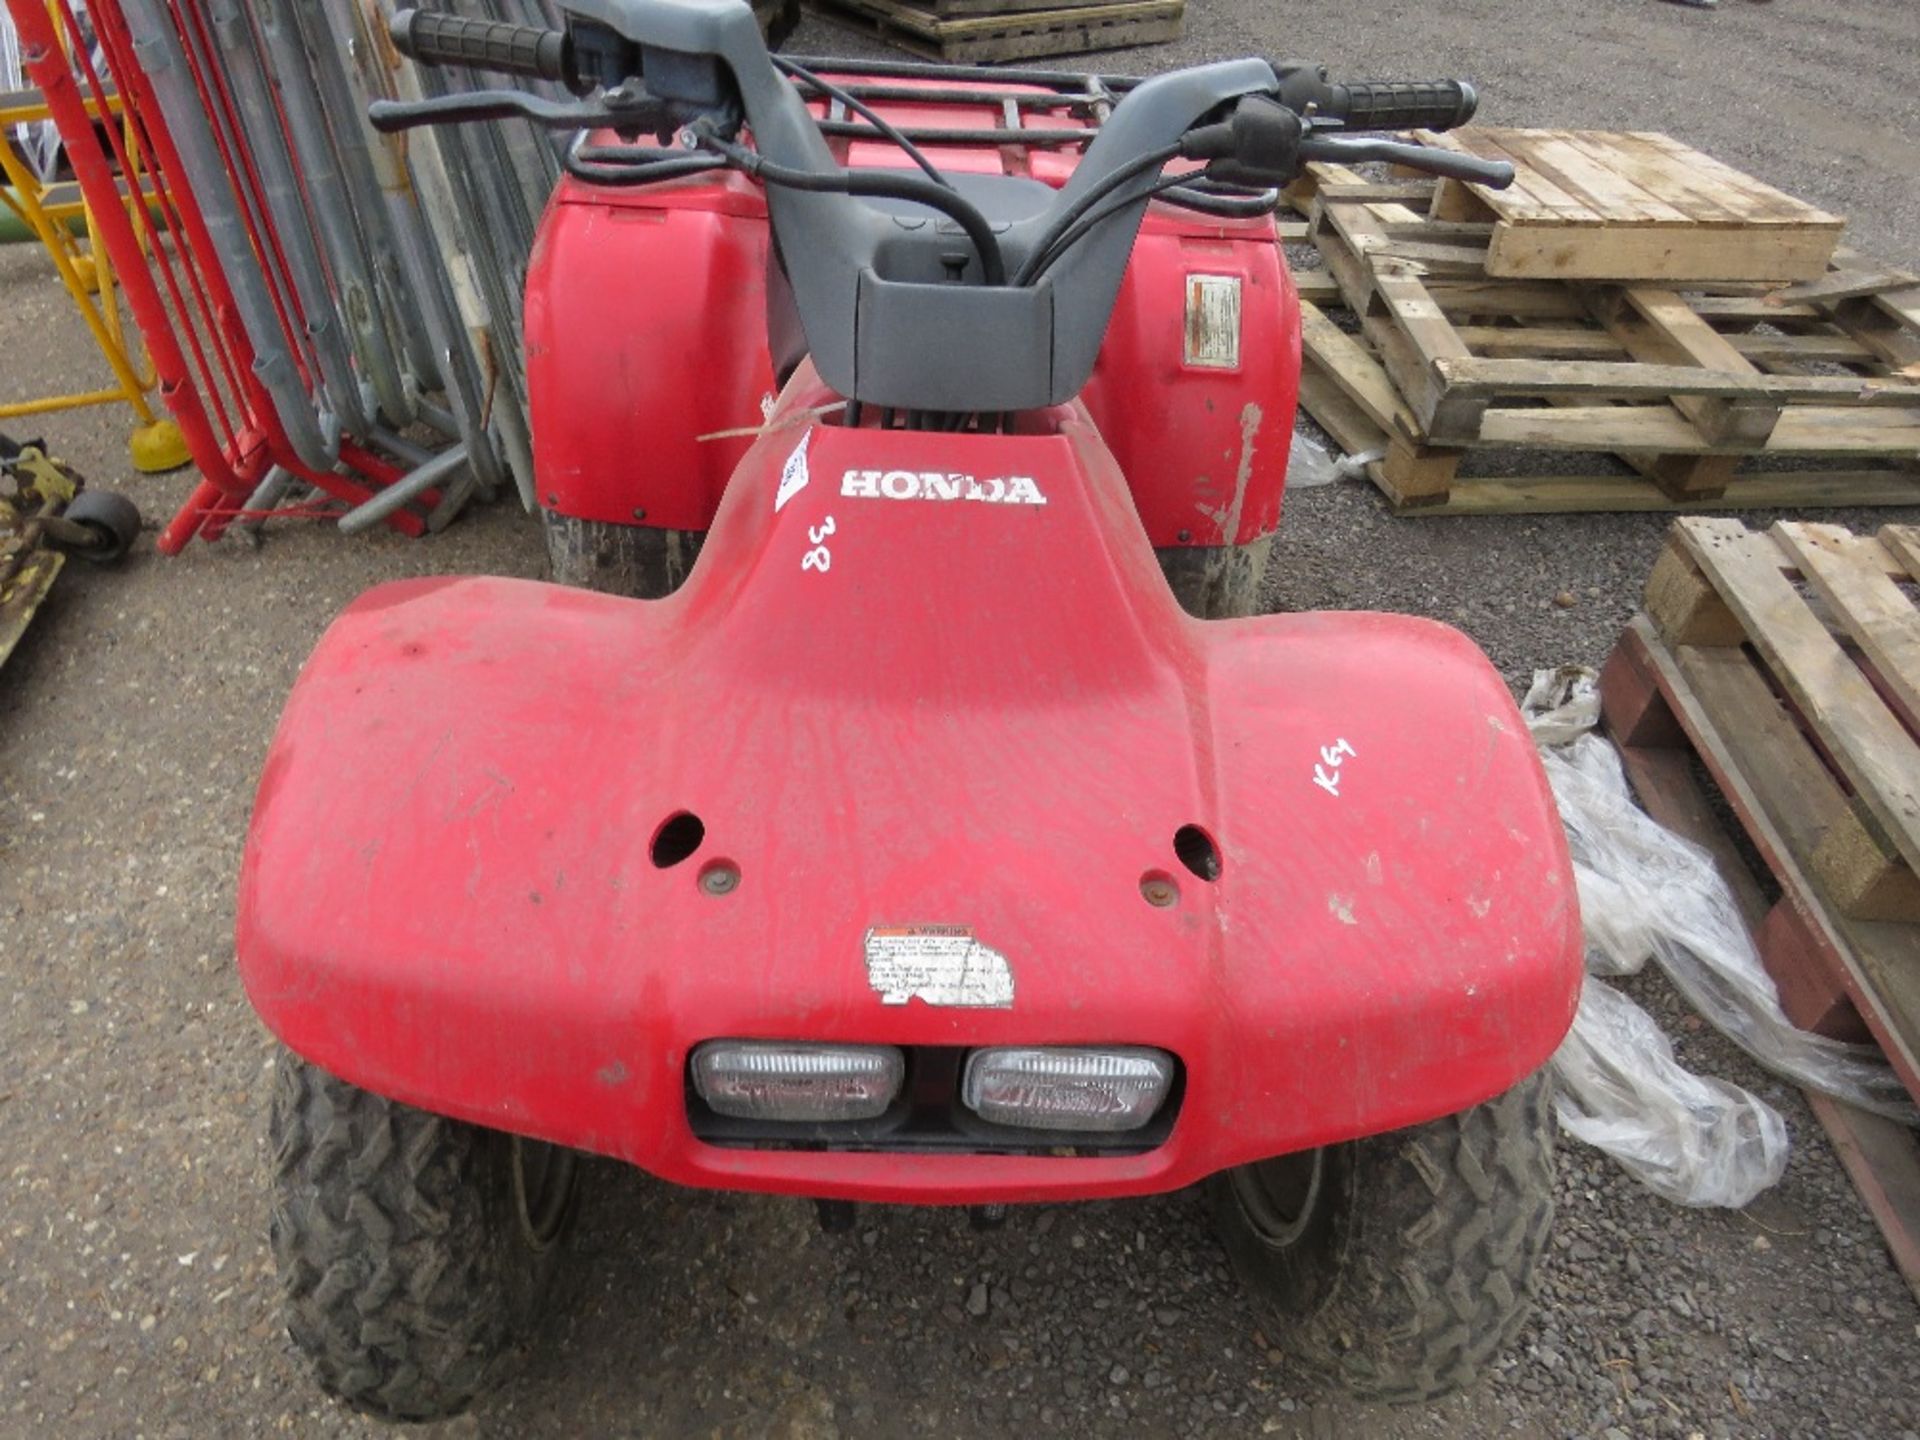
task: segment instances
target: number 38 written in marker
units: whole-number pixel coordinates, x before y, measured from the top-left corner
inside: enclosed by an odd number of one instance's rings
[[[1313,783],[1337,798],[1340,793],[1341,767],[1345,759],[1354,757],[1357,752],[1347,740],[1340,738],[1331,745],[1320,747],[1320,762],[1314,766]]]
[[[829,516],[824,518],[821,524],[808,530],[808,540],[814,548],[804,554],[801,561],[801,569],[826,573],[831,568],[831,553],[823,542],[835,533],[835,520]]]

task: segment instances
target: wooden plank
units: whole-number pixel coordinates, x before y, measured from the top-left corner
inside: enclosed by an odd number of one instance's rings
[[[1363,181],[1323,184],[1316,189],[1317,196],[1328,203],[1394,203],[1412,206],[1424,212],[1431,202],[1434,189],[1432,180],[1383,183]]]
[[[1777,290],[1767,297],[1767,303],[1781,305],[1814,304],[1877,294],[1887,291],[1904,289],[1920,283],[1920,278],[1905,270],[1870,266],[1834,270],[1818,278]]]
[[[1747,453],[1738,447],[1711,445],[1670,405],[1568,407],[1553,410],[1492,407],[1486,411],[1475,440],[1456,442],[1484,446],[1514,445],[1538,448],[1603,452],[1646,451],[1673,454]],[[1882,455],[1902,460],[1920,458],[1920,411],[1851,409],[1798,405],[1786,408],[1761,454]]]
[[[1671,152],[1649,142],[1643,134],[1576,132],[1566,137],[1571,144],[1608,169],[1629,179],[1678,209],[1695,223],[1737,224],[1749,222],[1751,217],[1746,195],[1721,184],[1692,164],[1677,163]]]
[[[1304,356],[1299,389],[1299,405],[1332,439],[1343,452],[1350,455],[1363,454],[1386,448],[1387,434],[1311,354]]]
[[[1890,524],[1881,528],[1876,536],[1882,547],[1904,567],[1908,578],[1920,583],[1920,525]]]
[[[1742,196],[1742,218],[1746,223],[1761,224],[1778,221],[1831,230],[1837,238],[1844,225],[1844,220],[1724,163],[1663,133],[1653,132],[1631,132],[1641,142],[1670,155],[1678,168],[1712,179],[1719,187]]]
[[[1730,323],[1779,323],[1785,321],[1818,321],[1825,318],[1825,312],[1811,305],[1791,305],[1769,306],[1764,296],[1734,295],[1693,295],[1688,301],[1697,315]]]
[[[1496,230],[1488,251],[1487,270],[1493,276],[1627,281],[1648,280],[1665,283],[1735,279],[1788,279],[1821,272],[1831,251],[1831,237],[1823,232],[1779,231],[1744,225],[1647,226],[1638,228],[1596,224],[1592,228],[1516,225]]]
[[[1779,521],[1770,532],[1871,663],[1909,729],[1920,714],[1920,614],[1886,574],[1886,555],[1880,546],[1836,526]],[[1846,913],[1864,918],[1920,922],[1920,879],[1911,865],[1881,839],[1876,826],[1856,809],[1831,827],[1813,856],[1813,867],[1829,894]],[[1920,744],[1910,746],[1910,765],[1920,770]]]
[[[1912,1131],[1896,1123],[1816,1092],[1807,1092],[1810,1106],[1882,1234],[1894,1262],[1917,1299],[1920,1299],[1920,1151]]]
[[[855,25],[913,52],[955,62],[1025,59],[1165,42],[1180,38],[1185,0],[1133,0],[974,17],[944,18],[932,11],[891,0],[832,0],[820,9],[827,18]]]
[[[1598,319],[1625,344],[1636,360],[1671,365],[1691,365],[1729,375],[1754,378],[1761,372],[1670,290],[1638,285],[1624,289],[1600,289],[1589,292],[1588,300]],[[1696,427],[1706,440],[1716,443],[1763,444],[1778,422],[1781,403],[1777,397],[1753,398],[1705,396],[1675,392],[1674,404]]]
[[[1581,198],[1565,192],[1550,177],[1528,165],[1520,151],[1507,148],[1510,136],[1524,132],[1498,131],[1488,127],[1473,127],[1453,132],[1417,131],[1414,136],[1421,144],[1460,151],[1491,160],[1512,163],[1516,171],[1511,186],[1498,190],[1476,185],[1467,186],[1471,193],[1507,225],[1551,224],[1592,218],[1591,207]]]
[[[1342,297],[1335,278],[1324,268],[1294,270],[1293,279],[1298,297],[1304,303],[1311,303],[1321,307],[1336,306],[1342,304]]]
[[[1668,645],[1737,647],[1745,641],[1744,625],[1719,594],[1696,561],[1675,538],[1670,538],[1650,572],[1643,594],[1644,610]]]
[[[1448,486],[1444,502],[1419,510],[1425,516],[1459,516],[1617,512],[1684,513],[1807,508],[1813,506],[1911,506],[1920,503],[1920,478],[1885,471],[1791,472],[1736,474],[1722,496],[1677,498],[1649,480],[1630,475],[1556,475],[1489,478],[1457,475]]]
[[[921,0],[920,8],[929,8],[942,19],[990,16],[1031,11],[1069,9],[1112,2],[1110,0]]]
[[[1348,456],[1385,451],[1384,456],[1367,467],[1368,477],[1397,505],[1416,507],[1443,502],[1460,459],[1458,451],[1427,450],[1382,430],[1309,352],[1303,358],[1299,397],[1300,405]]]
[[[1897,371],[1912,376],[1920,376],[1920,306],[1915,307],[1916,314],[1910,319],[1886,294],[1845,300],[1817,307],[1818,311],[1827,313],[1854,339],[1880,360]],[[1781,306],[1782,312],[1797,307]]]
[[[1301,303],[1302,349],[1364,414],[1382,434],[1416,435],[1418,427],[1385,370],[1360,342],[1332,323],[1316,305]]]
[[[1739,521],[1692,518],[1677,522],[1679,539],[1746,626],[1747,637],[1815,730],[1863,803],[1909,866],[1920,866],[1920,751],[1893,713],[1781,573],[1774,541],[1748,531]]]
[[[1456,332],[1473,353],[1495,358],[1615,359],[1626,356],[1626,345],[1605,330],[1562,325],[1497,326],[1455,324]],[[1744,334],[1722,335],[1714,332],[1740,358],[1750,364],[1793,362],[1869,364],[1876,359],[1872,352],[1858,341],[1837,331],[1807,335]],[[1429,280],[1428,289],[1445,311],[1452,309],[1436,286]]]
[[[1532,131],[1516,133],[1504,142],[1507,149],[1523,161],[1531,171],[1548,176],[1557,187],[1585,203],[1596,221],[1609,229],[1624,226],[1690,226],[1695,223],[1689,215],[1582,150],[1569,132]]]
[[[1827,604],[1854,641],[1871,660],[1908,717],[1920,716],[1920,613],[1886,573],[1886,555],[1879,545],[1836,525],[1780,521],[1769,532]],[[1920,747],[1916,747],[1915,760],[1920,764]]]
[[[1571,288],[1554,282],[1527,280],[1467,280],[1436,277],[1428,283],[1429,294],[1448,316],[1467,315],[1537,320],[1586,318],[1586,312]]]
[[[1395,261],[1412,268],[1405,273],[1463,278],[1477,278],[1485,275],[1485,247],[1422,242],[1398,237],[1420,227],[1382,226],[1381,243],[1368,249],[1368,258],[1373,261]]]
[[[1449,325],[1447,333],[1461,358],[1435,357],[1442,379],[1449,392],[1473,396],[1570,394],[1652,400],[1673,396],[1772,401],[1775,415],[1786,401],[1812,401],[1890,409],[1910,408],[1920,414],[1920,387],[1890,384],[1868,377],[1768,375],[1733,354],[1730,358],[1742,367],[1735,371],[1713,370],[1672,363],[1510,359],[1472,356]],[[1771,425],[1754,437],[1738,433],[1712,443],[1753,450],[1763,448]],[[1421,313],[1441,318],[1437,305],[1421,296]]]
[[[1603,330],[1583,329],[1570,326],[1490,326],[1455,325],[1456,333],[1473,354],[1490,358],[1574,359],[1618,359],[1626,353],[1620,342]]]
[[[1438,444],[1452,444],[1475,436],[1488,403],[1485,394],[1465,395],[1448,379],[1448,367],[1525,362],[1476,361],[1419,279],[1412,276],[1380,273],[1375,276],[1374,293],[1394,334],[1384,335],[1370,328],[1390,374],[1419,422],[1418,432]],[[1405,346],[1393,342],[1403,338]]]

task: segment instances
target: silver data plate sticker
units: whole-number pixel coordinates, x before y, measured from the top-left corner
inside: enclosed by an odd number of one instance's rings
[[[1184,362],[1189,367],[1228,369],[1238,368],[1240,362],[1241,300],[1242,281],[1240,277],[1190,273],[1186,278]]]

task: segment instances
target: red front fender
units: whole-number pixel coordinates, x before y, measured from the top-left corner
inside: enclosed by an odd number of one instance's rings
[[[1119,476],[1076,406],[1019,438],[812,428],[795,487],[796,428],[769,434],[746,460],[689,584],[669,601],[633,602],[505,579],[408,582],[372,590],[335,622],[301,676],[268,760],[245,857],[237,942],[250,999],[289,1046],[348,1079],[428,1108],[624,1158],[681,1183],[948,1203],[1171,1189],[1234,1163],[1415,1122],[1484,1100],[1543,1063],[1571,1021],[1581,944],[1564,840],[1528,736],[1501,682],[1469,640],[1435,623],[1366,613],[1194,623],[1171,602]],[[691,1134],[683,1079],[691,1046],[718,1035],[913,1044],[1155,1044],[1181,1057],[1186,1091],[1170,1136],[1148,1153],[1119,1157],[858,1154],[717,1148]],[[873,928],[958,925],[1006,961],[1011,1004],[891,1003],[863,948]],[[657,868],[648,845],[664,819],[695,813],[706,839],[686,864]],[[1191,824],[1216,840],[1223,868],[1211,882],[1182,867],[1172,837]],[[714,896],[697,879],[717,859],[739,867],[738,888]],[[1178,903],[1148,904],[1142,878],[1166,875]],[[1025,478],[1044,503],[1013,501],[990,483]],[[823,398],[797,381],[783,413]]]

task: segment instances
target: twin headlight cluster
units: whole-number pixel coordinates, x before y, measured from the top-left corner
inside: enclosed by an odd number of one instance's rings
[[[1125,1132],[1145,1126],[1165,1102],[1176,1071],[1173,1056],[1151,1047],[998,1047],[972,1050],[965,1058],[960,1089],[962,1104],[982,1120],[998,1125],[1050,1131]],[[741,1119],[803,1123],[852,1122],[880,1118],[896,1103],[906,1079],[906,1054],[898,1047],[717,1040],[701,1044],[692,1055],[691,1072],[696,1094],[717,1114]]]

